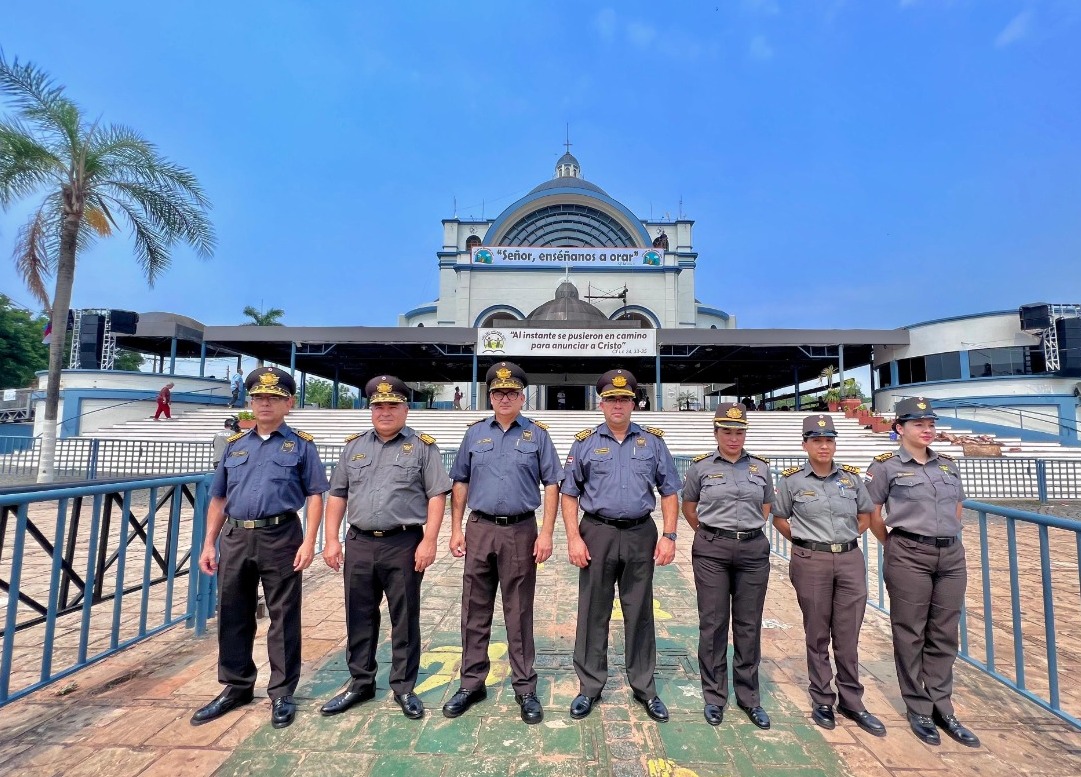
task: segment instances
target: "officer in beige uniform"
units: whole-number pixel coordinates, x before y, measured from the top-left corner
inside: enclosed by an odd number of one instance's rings
[[[887,731],[879,719],[867,711],[862,700],[864,688],[858,677],[858,641],[867,599],[864,557],[857,540],[868,527],[873,506],[857,467],[835,463],[836,431],[831,417],[824,414],[803,419],[803,448],[810,458],[804,465],[786,469],[779,480],[772,521],[779,532],[793,543],[789,572],[803,616],[813,721],[822,728],[833,729],[836,725],[833,706],[839,695],[837,711],[873,735],[884,736]],[[833,676],[829,652],[831,641],[837,665],[836,696],[831,687]]]
[[[868,470],[866,481],[874,507],[870,529],[884,546],[883,576],[889,595],[896,670],[911,729],[925,744],[940,744],[936,723],[952,738],[965,746],[978,747],[979,739],[956,719],[952,702],[953,668],[959,645],[959,623],[967,581],[966,553],[960,538],[964,493],[956,461],[929,448],[935,437],[935,414],[929,401],[918,396],[897,402],[894,428],[902,443],[896,452],[878,455]]]
[[[770,569],[770,544],[763,531],[775,495],[768,460],[749,453],[744,449],[748,417],[741,403],[720,403],[714,417],[714,434],[718,447],[713,452],[696,457],[687,471],[683,489],[682,513],[696,534],[691,548],[700,623],[699,661],[705,705],[704,716],[709,725],[721,725],[728,694],[728,634],[730,618],[732,623],[733,673],[737,704],[754,724],[763,729],[771,728],[770,718],[761,705],[759,682],[762,616]]]

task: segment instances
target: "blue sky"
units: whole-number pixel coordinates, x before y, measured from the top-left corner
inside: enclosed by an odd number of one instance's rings
[[[1068,0],[721,0],[664,4],[640,2],[434,3],[155,3],[112,1],[7,4],[0,33],[5,56],[31,60],[47,69],[92,116],[133,126],[200,177],[211,198],[220,247],[208,263],[181,248],[168,275],[148,291],[124,237],[113,238],[79,259],[74,305],[175,311],[211,324],[241,323],[243,306],[280,307],[293,325],[395,325],[399,313],[435,298],[442,218],[485,214],[490,217],[551,175],[567,125],[584,175],[643,218],[682,211],[695,221],[699,299],[735,314],[741,327],[892,327],[950,315],[1011,308],[1032,301],[1081,302],[1081,92],[1081,4]],[[0,291],[31,304],[8,256],[25,207],[0,215]]]

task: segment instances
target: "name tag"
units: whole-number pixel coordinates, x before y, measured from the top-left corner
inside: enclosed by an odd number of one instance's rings
[[[248,451],[244,450],[238,451],[233,451],[229,454],[231,458],[239,456],[240,457],[248,455]]]
[[[366,454],[362,453],[358,453],[353,455],[350,460],[353,461],[357,461],[366,458]]]
[[[594,450],[595,455],[596,454],[606,454],[610,452],[610,450],[607,446],[603,448],[599,448]]]

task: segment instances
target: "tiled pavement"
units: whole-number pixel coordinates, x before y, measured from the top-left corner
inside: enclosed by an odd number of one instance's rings
[[[748,775],[1081,774],[1081,734],[965,664],[957,664],[957,713],[985,742],[981,749],[967,749],[946,739],[939,748],[924,746],[908,732],[896,686],[886,617],[869,610],[862,637],[861,652],[867,704],[890,727],[887,738],[870,737],[842,718],[831,733],[810,723],[800,616],[783,561],[775,560],[764,616],[763,701],[774,722],[770,732],[759,731],[733,706],[716,730],[703,722],[696,660],[697,620],[688,542],[681,541],[676,563],[657,572],[658,689],[673,713],[669,724],[654,724],[632,700],[622,672],[622,622],[613,620],[611,676],[600,708],[584,721],[572,721],[565,712],[578,687],[570,661],[575,629],[576,576],[562,544],[540,573],[537,607],[538,670],[546,720],[529,728],[517,718],[497,614],[489,698],[456,720],[444,719],[438,709],[456,688],[461,564],[442,549],[424,584],[422,624],[425,642],[418,691],[430,711],[421,722],[406,720],[391,699],[386,681],[387,641],[381,648],[377,699],[335,718],[321,719],[316,709],[346,681],[341,580],[317,559],[306,579],[304,675],[297,697],[301,712],[292,728],[272,730],[266,699],[197,729],[187,723],[192,711],[217,694],[215,638],[198,639],[178,628],[91,667],[0,710],[0,772],[45,775],[334,775],[338,774],[467,777],[474,775],[647,775],[654,777]]]

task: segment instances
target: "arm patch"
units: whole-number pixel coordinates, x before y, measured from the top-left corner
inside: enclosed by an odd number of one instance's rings
[[[304,440],[308,442],[314,442],[314,437],[306,432],[300,430],[294,429],[294,433],[299,437]]]
[[[238,432],[227,438],[227,443],[231,443],[240,439],[250,432],[250,428],[242,431]]]
[[[692,464],[706,459],[711,457],[714,453],[706,453],[692,458]]]
[[[884,453],[874,457],[874,460],[878,462],[884,462],[895,456],[894,452],[887,452],[889,453]]]
[[[435,443],[436,439],[430,435],[422,433],[417,435],[420,440],[424,443],[430,445]]]
[[[843,471],[850,472],[848,473],[859,475],[861,472],[861,468],[845,464],[840,465],[840,467]]]
[[[782,471],[782,475],[785,477],[788,477],[797,473],[802,470],[802,466],[793,466]]]
[[[664,432],[662,429],[654,427],[647,427],[642,427],[645,431],[658,437],[659,438],[663,438]]]
[[[590,429],[585,429],[575,434],[575,439],[578,441],[584,441],[595,432],[595,428],[588,428]]]

